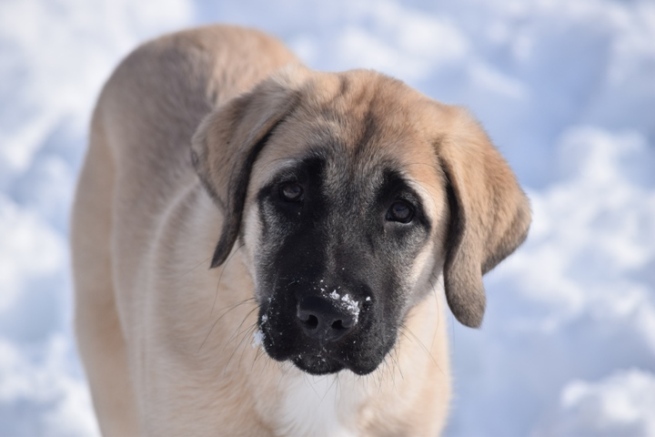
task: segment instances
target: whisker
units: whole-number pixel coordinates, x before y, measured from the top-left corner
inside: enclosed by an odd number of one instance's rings
[[[438,284],[434,284],[432,288],[434,297],[437,314],[437,324],[436,328],[433,332],[431,343],[431,350],[434,346],[435,340],[437,336],[437,333],[441,324],[444,323],[443,317],[445,313],[441,311],[440,300],[437,294],[436,285]]]
[[[263,355],[264,351],[263,346],[259,346],[256,352],[255,358],[254,358],[252,363],[251,370],[252,372],[254,369],[254,367],[259,358]]]
[[[237,347],[237,351],[240,347],[241,349],[241,353],[238,364],[240,368],[243,358],[243,357],[247,349],[244,342],[246,338],[252,338],[254,334],[258,328],[257,323],[255,322],[247,329],[246,330],[241,341]]]
[[[226,345],[233,341],[237,336],[243,332],[244,331],[240,331],[241,328],[245,322],[252,313],[258,309],[258,307],[256,306],[250,310],[244,317],[242,321],[235,330],[232,336],[228,340],[225,344]]]
[[[210,313],[210,318],[213,313],[217,302],[218,293],[223,276],[224,273],[235,254],[245,245],[241,243],[230,255],[224,264],[222,268],[216,285],[215,292]],[[204,346],[211,333],[222,318],[224,316],[230,311],[243,304],[251,300],[255,300],[253,296],[229,308],[216,320],[215,320],[200,346],[198,352],[200,352]]]
[[[231,311],[242,305],[255,300],[253,297],[244,300],[227,308],[213,323],[210,329],[207,333],[205,337],[198,350],[199,353],[208,339],[211,333],[220,320]]]
[[[211,257],[209,257],[203,260],[199,263],[186,272],[180,275],[180,278],[184,278],[185,277],[197,269],[204,264],[211,260]]]
[[[333,377],[332,382],[327,389],[323,396],[323,399],[321,399],[321,404],[323,401],[323,400],[335,386],[336,382],[337,384],[337,379],[336,375],[339,375],[337,374],[334,376]]]
[[[411,340],[406,334],[410,334],[416,342],[424,351],[441,373],[445,375],[445,372],[441,368],[436,360],[430,351],[426,347],[423,343],[410,329],[403,325],[401,332],[402,335]]]
[[[400,373],[402,379],[404,380],[404,376],[402,370],[402,369],[398,360],[398,355],[397,357],[398,352],[397,348],[394,348],[391,353],[390,357],[399,373]],[[396,373],[394,372],[391,374],[393,375]],[[394,386],[395,384],[395,378],[394,380]]]
[[[305,380],[305,384],[310,386],[310,387],[315,394],[318,399],[320,396],[318,392],[316,390],[312,381],[308,381],[308,377],[306,373],[303,372],[303,379]],[[322,399],[321,397],[321,401],[322,403]]]
[[[212,315],[214,310],[217,299],[218,293],[219,288],[222,281],[223,275],[225,271],[228,267],[230,262],[235,255],[240,249],[244,247],[245,244],[241,244],[231,253],[221,269],[218,280],[215,290],[215,293],[210,313],[210,317]]]
[[[383,372],[379,372],[378,378],[379,392],[383,390],[385,379]],[[387,372],[392,371],[393,367],[393,363],[391,361],[389,356],[386,356],[384,362],[385,364],[385,368]]]
[[[231,342],[233,338],[234,340],[240,335],[242,335],[241,340],[234,349],[227,362],[224,369],[228,369],[231,362],[236,353],[241,347],[244,341],[247,337],[248,331],[253,328],[257,323],[249,326],[244,330],[237,333],[233,334],[230,340],[226,344]],[[254,309],[248,313],[244,318],[243,322],[239,326],[236,330],[239,330],[245,321],[254,310]]]

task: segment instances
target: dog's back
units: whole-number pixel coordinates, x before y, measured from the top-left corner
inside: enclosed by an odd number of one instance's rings
[[[134,335],[140,328],[143,309],[136,295],[123,300],[115,294],[121,290],[133,290],[140,279],[154,233],[158,232],[164,209],[189,190],[201,190],[190,160],[190,140],[200,121],[214,106],[247,90],[277,69],[297,60],[282,44],[265,34],[235,27],[214,26],[172,34],[144,44],[126,58],[105,85],[93,116],[89,148],[79,181],[72,217],[72,256],[76,297],[76,325],[79,347],[92,389],[93,402],[97,411],[104,411],[99,417],[102,434],[121,436],[138,435],[137,410],[128,370],[125,335]]]

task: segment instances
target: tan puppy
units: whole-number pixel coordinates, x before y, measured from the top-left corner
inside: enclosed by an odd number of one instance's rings
[[[529,206],[512,173],[477,123],[463,110],[433,101],[398,81],[369,70],[324,74],[305,69],[281,43],[259,32],[232,27],[212,26],[166,36],[140,47],[121,63],[103,90],[93,118],[89,151],[82,171],[73,214],[72,245],[77,307],[76,321],[79,343],[102,433],[108,436],[434,436],[444,427],[451,394],[443,294],[457,319],[470,327],[481,324],[485,303],[482,275],[511,253],[525,238],[530,220]]]

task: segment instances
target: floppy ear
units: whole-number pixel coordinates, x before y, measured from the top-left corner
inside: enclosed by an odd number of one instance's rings
[[[208,192],[224,213],[223,218],[222,232],[211,262],[211,268],[219,266],[226,260],[240,232],[243,210],[253,164],[275,129],[294,108],[299,98],[299,92],[286,85],[283,75],[265,80],[252,90],[221,105],[203,120],[192,139],[192,161],[196,171]]]
[[[455,119],[436,146],[437,153],[446,177],[450,216],[444,271],[444,281],[447,300],[454,315],[463,324],[470,327],[480,327],[485,309],[485,292],[481,277],[514,251],[526,238],[531,219],[531,214],[528,199],[520,188],[510,168],[479,125],[465,111],[457,109]]]

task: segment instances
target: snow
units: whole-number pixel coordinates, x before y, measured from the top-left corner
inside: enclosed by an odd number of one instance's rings
[[[279,35],[312,67],[331,71],[359,67],[374,68],[403,80],[435,99],[468,107],[480,119],[517,174],[532,201],[534,223],[525,246],[486,277],[488,310],[481,330],[466,329],[452,320],[451,339],[456,394],[447,436],[654,436],[655,430],[655,146],[655,4],[647,0],[464,0],[457,2],[430,2],[426,0],[338,0],[327,2],[242,0],[238,2],[167,0],[152,3],[123,0],[3,0],[0,7],[0,289],[0,435],[85,436],[98,434],[70,326],[72,303],[67,244],[69,207],[85,144],[86,128],[96,95],[118,60],[139,42],[168,30],[217,21],[255,26]]]
[[[342,295],[338,293],[336,289],[327,295],[342,309],[346,311],[353,315],[354,319],[354,323],[357,323],[360,312],[360,308],[359,304],[350,294],[346,293]]]
[[[260,330],[258,330],[253,333],[253,341],[251,345],[252,348],[258,348],[262,346],[265,339],[265,334]]]
[[[655,434],[655,379],[651,373],[633,369],[617,371],[598,382],[592,383],[574,379],[563,388],[557,407],[547,422],[543,423],[535,434],[536,437],[552,435],[562,437],[587,435],[608,436],[651,436]]]

